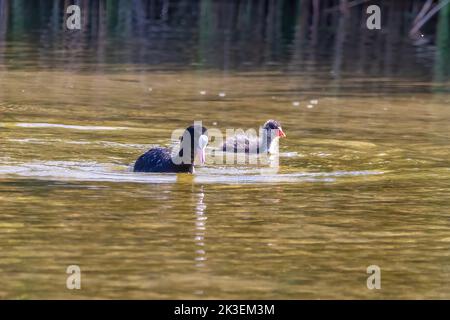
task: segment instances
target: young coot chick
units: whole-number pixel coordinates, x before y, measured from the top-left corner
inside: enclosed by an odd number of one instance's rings
[[[274,120],[268,120],[263,126],[261,131],[259,139],[245,135],[238,135],[226,140],[222,147],[222,151],[238,153],[244,152],[245,153],[273,153],[274,149],[273,147],[277,144],[280,137],[286,137],[286,136],[282,129],[280,124]]]
[[[173,155],[170,149],[158,147],[151,149],[137,159],[134,166],[134,172],[159,172],[180,173],[185,172],[194,173],[194,161],[197,159],[202,165],[205,161],[205,149],[208,142],[208,138],[206,134],[207,128],[197,125],[192,126],[188,127],[180,138],[180,148],[179,152]]]

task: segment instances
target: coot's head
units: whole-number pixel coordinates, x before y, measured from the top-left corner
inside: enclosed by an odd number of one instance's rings
[[[283,131],[281,125],[275,120],[271,120],[273,119],[269,120],[264,124],[263,129],[268,130],[266,131],[276,130],[275,133],[276,133],[275,136],[278,137],[286,137],[286,135]]]
[[[206,159],[205,150],[208,143],[207,129],[200,125],[192,125],[186,129],[180,139],[181,145],[179,156],[184,158],[183,159],[184,164],[185,163],[193,164],[196,159],[200,164],[204,164]]]

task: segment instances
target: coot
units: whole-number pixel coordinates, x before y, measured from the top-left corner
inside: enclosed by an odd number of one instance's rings
[[[134,168],[134,172],[165,172],[180,173],[185,172],[194,173],[194,161],[197,159],[202,165],[205,161],[205,149],[208,142],[208,138],[206,134],[207,129],[205,127],[197,125],[192,125],[186,129],[180,139],[180,149],[178,153],[173,154],[169,148],[156,147],[151,149],[139,157],[135,163]]]
[[[281,137],[286,137],[286,136],[282,129],[280,124],[275,120],[270,119],[263,126],[261,131],[259,139],[246,135],[238,135],[233,137],[226,140],[222,147],[222,151],[238,153],[244,152],[245,153],[274,153],[274,145],[278,142],[277,140]]]

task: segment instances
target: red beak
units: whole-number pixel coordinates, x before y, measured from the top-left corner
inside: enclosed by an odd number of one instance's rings
[[[278,137],[286,137],[286,135],[280,127],[278,130]]]

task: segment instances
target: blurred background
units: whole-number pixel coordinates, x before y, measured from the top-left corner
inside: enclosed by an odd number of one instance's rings
[[[94,67],[114,69],[114,64],[137,64],[155,68],[169,65],[173,68],[213,68],[225,71],[239,69],[271,68],[310,72],[318,69],[331,71],[333,78],[348,73],[382,76],[418,76],[436,80],[448,79],[450,71],[450,7],[447,0],[436,1],[428,0],[367,1],[361,0],[246,0],[228,1],[198,0],[152,0],[114,1],[110,0],[76,1],[52,1],[0,0],[0,61],[9,60],[8,68],[22,68],[26,62],[28,67],[81,69]],[[66,30],[64,9],[72,3],[82,7],[81,31]],[[378,4],[381,8],[381,31],[366,29],[367,5]]]

